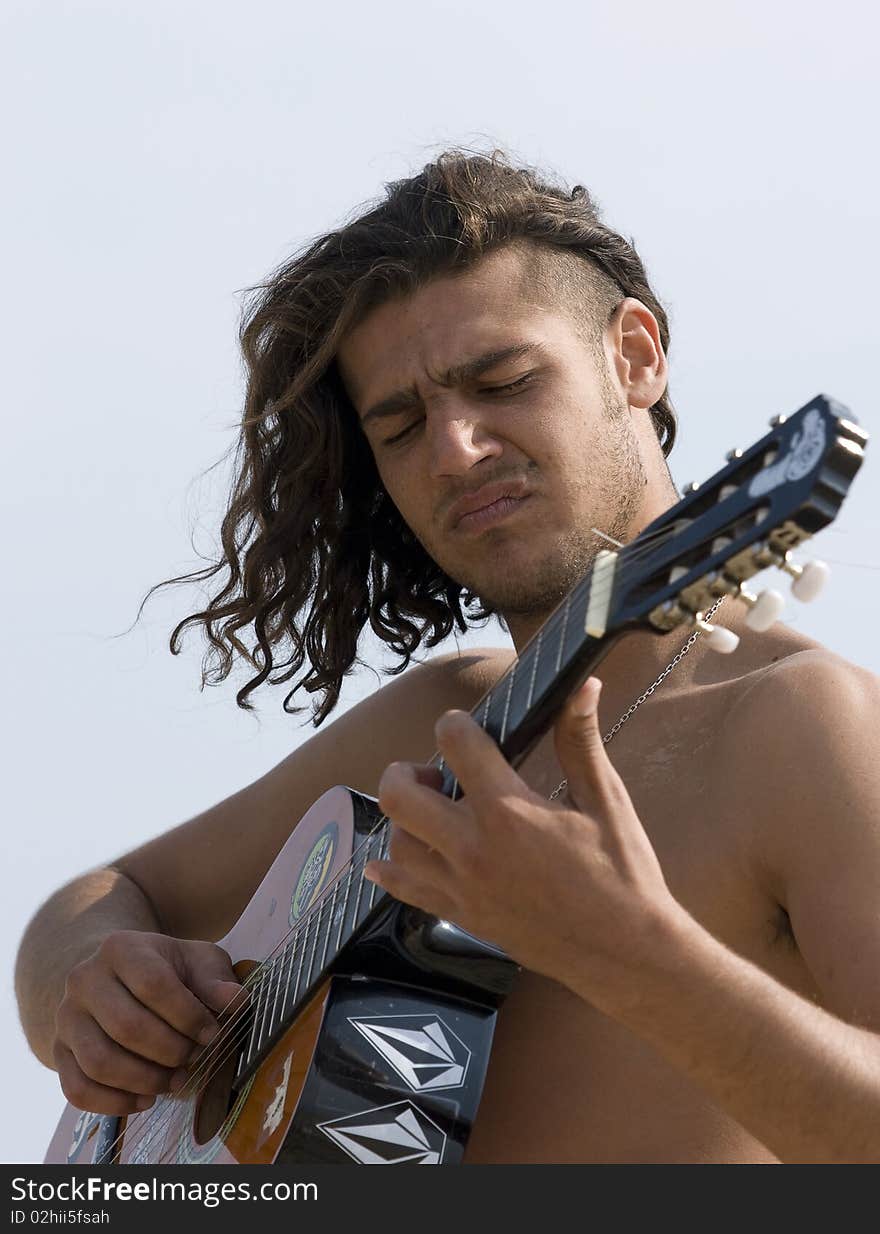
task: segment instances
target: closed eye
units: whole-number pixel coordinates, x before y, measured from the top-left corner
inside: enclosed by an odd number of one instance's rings
[[[418,420],[414,421],[399,433],[392,437],[385,440],[382,444],[386,446],[396,444],[408,435],[417,425],[421,423],[424,417],[420,417]]]
[[[521,388],[531,381],[533,374],[529,373],[513,382],[498,386],[483,387],[480,392],[490,394],[504,394]],[[415,420],[399,433],[383,442],[383,445],[393,445],[401,441],[409,435],[412,430],[422,423],[425,417]]]
[[[529,373],[515,381],[502,386],[485,387],[486,392],[501,392],[513,390],[521,387],[530,381],[533,375]]]

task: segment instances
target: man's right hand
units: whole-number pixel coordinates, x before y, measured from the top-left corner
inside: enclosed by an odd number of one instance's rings
[[[70,970],[56,1018],[55,1062],[64,1094],[73,1106],[97,1113],[124,1115],[150,1107],[158,1094],[177,1091],[186,1079],[185,1068],[218,1031],[217,1016],[237,998],[243,1003],[242,985],[235,976],[228,953],[214,943],[173,938],[160,934],[123,930],[108,935],[93,954]]]

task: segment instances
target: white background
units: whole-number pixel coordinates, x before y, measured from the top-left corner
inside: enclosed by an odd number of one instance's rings
[[[711,475],[730,446],[751,444],[774,413],[793,411],[821,390],[846,403],[867,429],[878,428],[876,368],[877,209],[875,15],[862,0],[818,4],[586,3],[538,6],[503,0],[323,5],[135,2],[5,2],[0,19],[0,85],[4,162],[2,249],[4,602],[2,751],[4,834],[0,1040],[5,1077],[0,1161],[40,1161],[63,1103],[55,1076],[31,1057],[18,1024],[12,989],[14,951],[29,916],[57,885],[212,804],[259,776],[310,733],[281,710],[282,688],[263,690],[258,721],[235,708],[236,681],[199,693],[199,636],[174,660],[166,649],[169,630],[198,601],[197,592],[173,589],[151,602],[140,625],[122,638],[150,584],[199,564],[189,543],[210,554],[223,501],[225,468],[199,479],[233,442],[243,387],[236,335],[242,288],[452,143],[505,149],[592,189],[611,224],[634,240],[672,320],[671,387],[682,430],[670,463],[678,483]],[[830,591],[810,610],[789,606],[788,620],[848,658],[880,672],[875,630],[880,587],[875,464],[870,455],[840,518],[815,549],[838,565]],[[376,686],[377,676],[362,672],[346,682],[345,706]],[[469,636],[474,643],[507,641],[495,626]]]

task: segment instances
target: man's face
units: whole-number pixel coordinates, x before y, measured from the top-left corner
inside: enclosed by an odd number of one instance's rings
[[[346,336],[338,352],[339,369],[389,496],[427,552],[449,575],[504,615],[548,613],[584,575],[602,543],[590,530],[595,526],[620,541],[628,538],[644,481],[644,470],[625,397],[562,310],[535,301],[523,277],[520,256],[514,247],[493,251],[465,275],[437,278],[413,295],[380,305]]]

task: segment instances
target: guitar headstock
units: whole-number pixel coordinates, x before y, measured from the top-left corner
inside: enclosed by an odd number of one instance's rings
[[[724,594],[739,595],[753,605],[756,598],[744,587],[748,579],[767,567],[776,566],[796,577],[795,592],[804,600],[820,581],[818,570],[798,566],[788,557],[792,550],[834,520],[863,459],[868,436],[856,423],[846,407],[821,394],[790,416],[777,416],[771,423],[771,431],[746,451],[731,451],[726,466],[701,485],[690,485],[681,501],[657,519],[619,553],[608,625],[616,629],[636,625],[664,632],[684,624],[699,623],[704,613]]]

